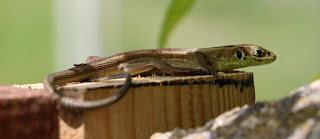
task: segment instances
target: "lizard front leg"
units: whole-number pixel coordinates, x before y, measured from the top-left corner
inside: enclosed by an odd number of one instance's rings
[[[120,70],[122,70],[131,74],[131,75],[135,75],[143,73],[156,69],[162,71],[163,73],[175,75],[204,75],[208,74],[208,72],[204,70],[200,69],[196,69],[179,67],[174,67],[169,64],[165,61],[157,58],[138,58],[129,61],[125,63],[120,64],[118,68]]]
[[[210,62],[209,58],[204,54],[201,52],[195,52],[195,57],[199,64],[209,72],[210,72],[210,74],[214,77],[219,77],[218,73],[217,72],[218,67],[218,63],[217,59],[213,56],[212,57],[212,61]]]

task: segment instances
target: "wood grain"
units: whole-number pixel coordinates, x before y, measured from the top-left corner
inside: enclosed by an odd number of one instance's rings
[[[118,102],[110,107],[83,112],[73,112],[61,109],[60,112],[60,139],[73,137],[90,139],[109,138],[139,138],[149,138],[154,132],[163,132],[171,130],[177,127],[186,129],[193,128],[204,125],[208,121],[216,117],[220,114],[235,107],[247,104],[253,104],[255,101],[255,94],[253,78],[253,73],[248,72],[221,74],[219,78],[214,78],[211,76],[195,76],[173,77],[164,76],[146,77],[137,77],[133,78],[132,85],[127,94]],[[61,89],[65,95],[84,100],[98,100],[112,95],[118,92],[124,80],[122,79],[115,79],[101,82],[75,83],[64,86]],[[42,85],[38,84],[32,85],[20,85],[19,88],[43,89]]]
[[[163,76],[134,78],[132,86],[126,96],[115,104],[109,107],[83,113],[84,133],[85,138],[144,138],[148,138],[155,132],[162,132],[171,130],[177,127],[186,129],[204,125],[209,120],[216,117],[220,114],[235,107],[247,104],[253,104],[255,101],[253,78],[253,73],[247,72],[223,74],[220,77],[215,79],[210,76],[165,77]],[[116,93],[124,80],[120,79],[101,82],[76,84],[66,86],[63,90],[67,94],[76,88],[87,88],[87,91],[82,93],[84,100],[96,100],[101,99]]]

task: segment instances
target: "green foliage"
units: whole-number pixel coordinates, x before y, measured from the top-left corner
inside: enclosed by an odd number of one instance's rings
[[[158,48],[164,48],[168,39],[169,36],[172,31],[177,24],[191,8],[195,1],[196,0],[172,0],[166,14],[164,21],[162,25],[161,33],[160,35]]]
[[[314,81],[320,79],[320,71],[315,77],[313,80]]]

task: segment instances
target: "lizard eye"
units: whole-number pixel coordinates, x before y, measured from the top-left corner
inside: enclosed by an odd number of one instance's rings
[[[242,59],[243,55],[243,53],[239,50],[236,51],[236,56],[238,59]]]
[[[262,49],[258,49],[254,51],[254,56],[261,57],[265,56],[265,51],[262,50]]]

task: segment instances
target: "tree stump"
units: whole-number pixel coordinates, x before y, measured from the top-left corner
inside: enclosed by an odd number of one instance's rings
[[[63,129],[62,138],[69,133],[76,134],[84,134],[80,137],[89,138],[149,138],[154,132],[163,132],[171,130],[177,127],[185,129],[193,128],[204,125],[208,121],[216,117],[220,114],[235,107],[247,104],[253,104],[255,101],[255,94],[253,78],[253,73],[249,72],[234,73],[220,74],[220,77],[214,79],[211,75],[199,76],[170,77],[166,76],[144,77],[134,77],[132,81],[132,86],[124,97],[117,103],[105,108],[78,113],[74,113],[66,111],[62,112],[62,120],[60,130],[60,136]],[[65,95],[70,95],[79,97],[84,100],[98,100],[112,95],[118,92],[119,89],[124,81],[124,79],[115,79],[102,82],[94,82],[68,85],[61,88]],[[76,132],[76,130],[81,130],[81,132]],[[74,91],[79,89],[83,91]]]

